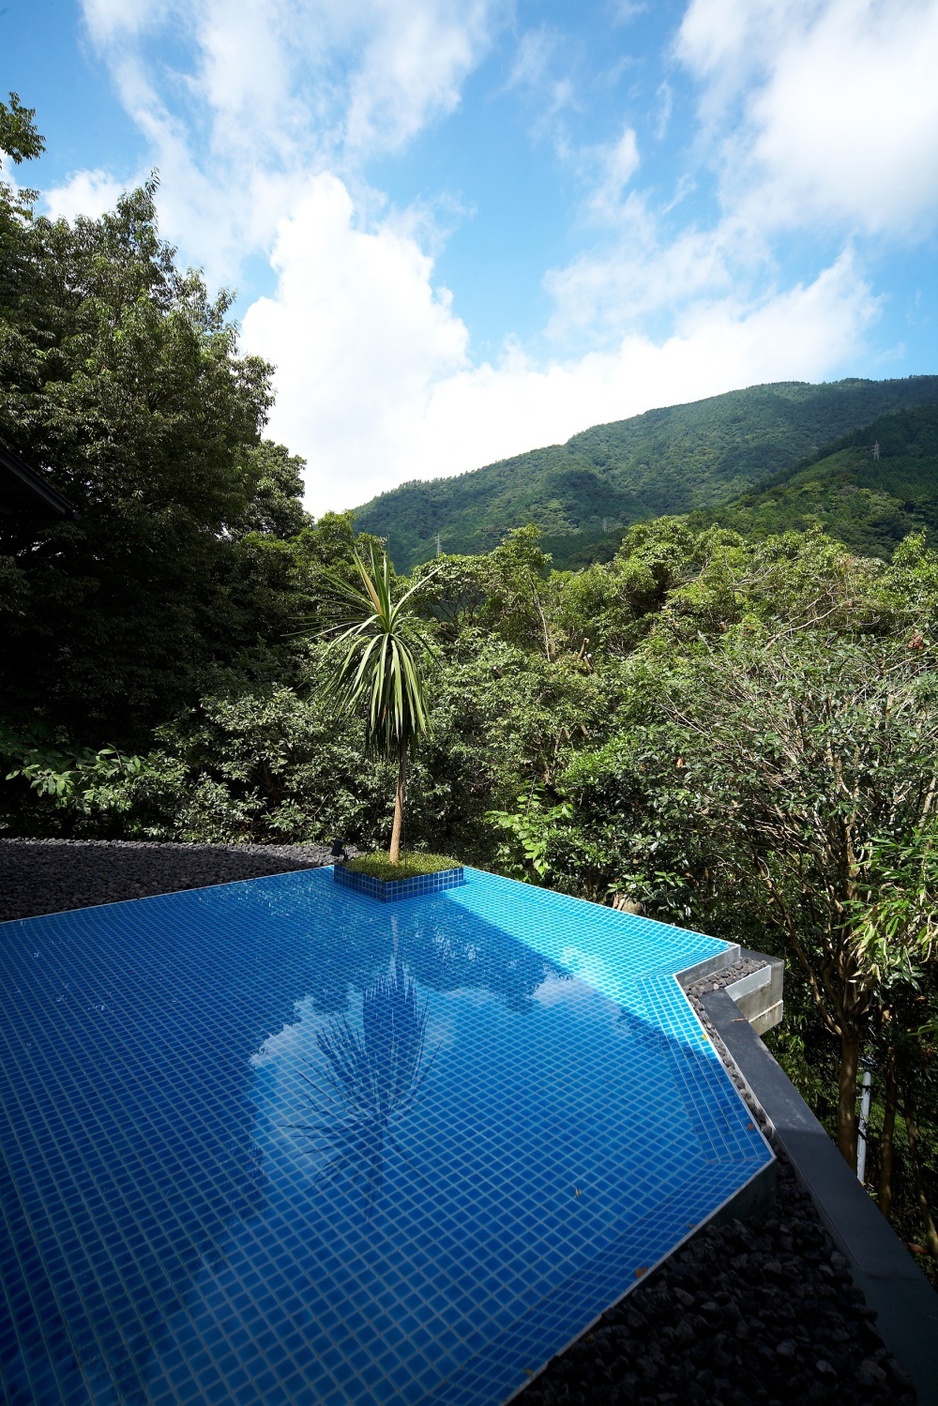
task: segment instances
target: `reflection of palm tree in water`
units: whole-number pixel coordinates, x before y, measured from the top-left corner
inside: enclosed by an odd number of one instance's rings
[[[412,1107],[434,1057],[425,1062],[426,1005],[419,1009],[415,985],[395,955],[391,970],[362,991],[361,1036],[344,1015],[333,1019],[325,1030],[317,1032],[317,1043],[327,1061],[326,1095],[337,1108],[324,1107],[325,1099],[313,1081],[302,1075],[317,1096],[306,1096],[321,1121],[292,1126],[310,1138],[322,1139],[333,1154],[323,1172],[330,1182],[344,1170],[362,1173],[366,1186],[366,1213],[370,1220],[383,1180],[384,1160],[388,1143],[393,1140],[392,1120],[399,1119]]]

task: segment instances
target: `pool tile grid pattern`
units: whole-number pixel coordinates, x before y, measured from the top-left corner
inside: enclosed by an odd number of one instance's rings
[[[0,926],[3,975],[0,1272],[0,1378],[11,1402],[430,1402],[472,1406],[503,1401],[766,1163],[768,1154],[681,993],[673,973],[720,950],[715,941],[469,871],[465,888],[385,907],[332,883],[328,871],[311,871]],[[355,1130],[323,1046],[364,1043],[369,1030],[405,1089],[390,1115]],[[302,1123],[327,1129],[319,1141],[296,1131]]]
[[[382,880],[337,864],[333,870],[333,881],[378,901],[389,902],[427,896],[463,886],[465,882],[464,870],[461,866],[431,874],[414,876],[403,880]]]

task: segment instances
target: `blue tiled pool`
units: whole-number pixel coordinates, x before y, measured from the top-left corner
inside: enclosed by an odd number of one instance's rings
[[[0,925],[0,1201],[0,1345],[3,1389],[11,1403],[435,1403],[497,1406],[771,1159],[682,996],[673,974],[725,950],[718,941],[467,869],[465,887],[387,906],[334,884],[329,869],[289,874]]]

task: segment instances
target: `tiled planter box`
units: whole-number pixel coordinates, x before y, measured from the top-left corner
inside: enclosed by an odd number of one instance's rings
[[[462,866],[436,873],[399,880],[384,881],[367,874],[352,871],[339,863],[333,866],[333,881],[382,902],[389,902],[442,892],[465,884],[464,870]]]

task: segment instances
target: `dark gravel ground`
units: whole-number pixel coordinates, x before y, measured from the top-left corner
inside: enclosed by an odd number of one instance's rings
[[[778,1202],[772,1216],[705,1228],[608,1312],[589,1332],[550,1363],[515,1400],[526,1406],[613,1403],[632,1406],[702,1403],[709,1406],[781,1406],[830,1402],[842,1406],[909,1406],[917,1400],[912,1385],[876,1334],[875,1320],[778,1145]],[[328,859],[327,851],[311,846],[223,846],[0,840],[0,921],[315,866]],[[719,977],[721,983],[737,979],[753,966],[745,961]],[[717,980],[712,977],[689,993],[704,1018],[698,997]],[[752,1109],[771,1140],[759,1108]]]
[[[705,1229],[616,1306],[586,1335],[551,1363],[516,1400],[526,1406],[552,1406],[556,1403],[620,1403],[624,1406],[661,1406],[665,1403],[699,1403],[711,1406],[837,1402],[837,1406],[915,1402],[915,1391],[876,1333],[872,1314],[817,1220],[809,1199],[798,1187],[790,1167],[781,1166],[776,1213],[770,1218]]]
[[[318,845],[283,846],[172,844],[126,842],[0,839],[0,921],[276,874],[329,862],[329,850]]]

